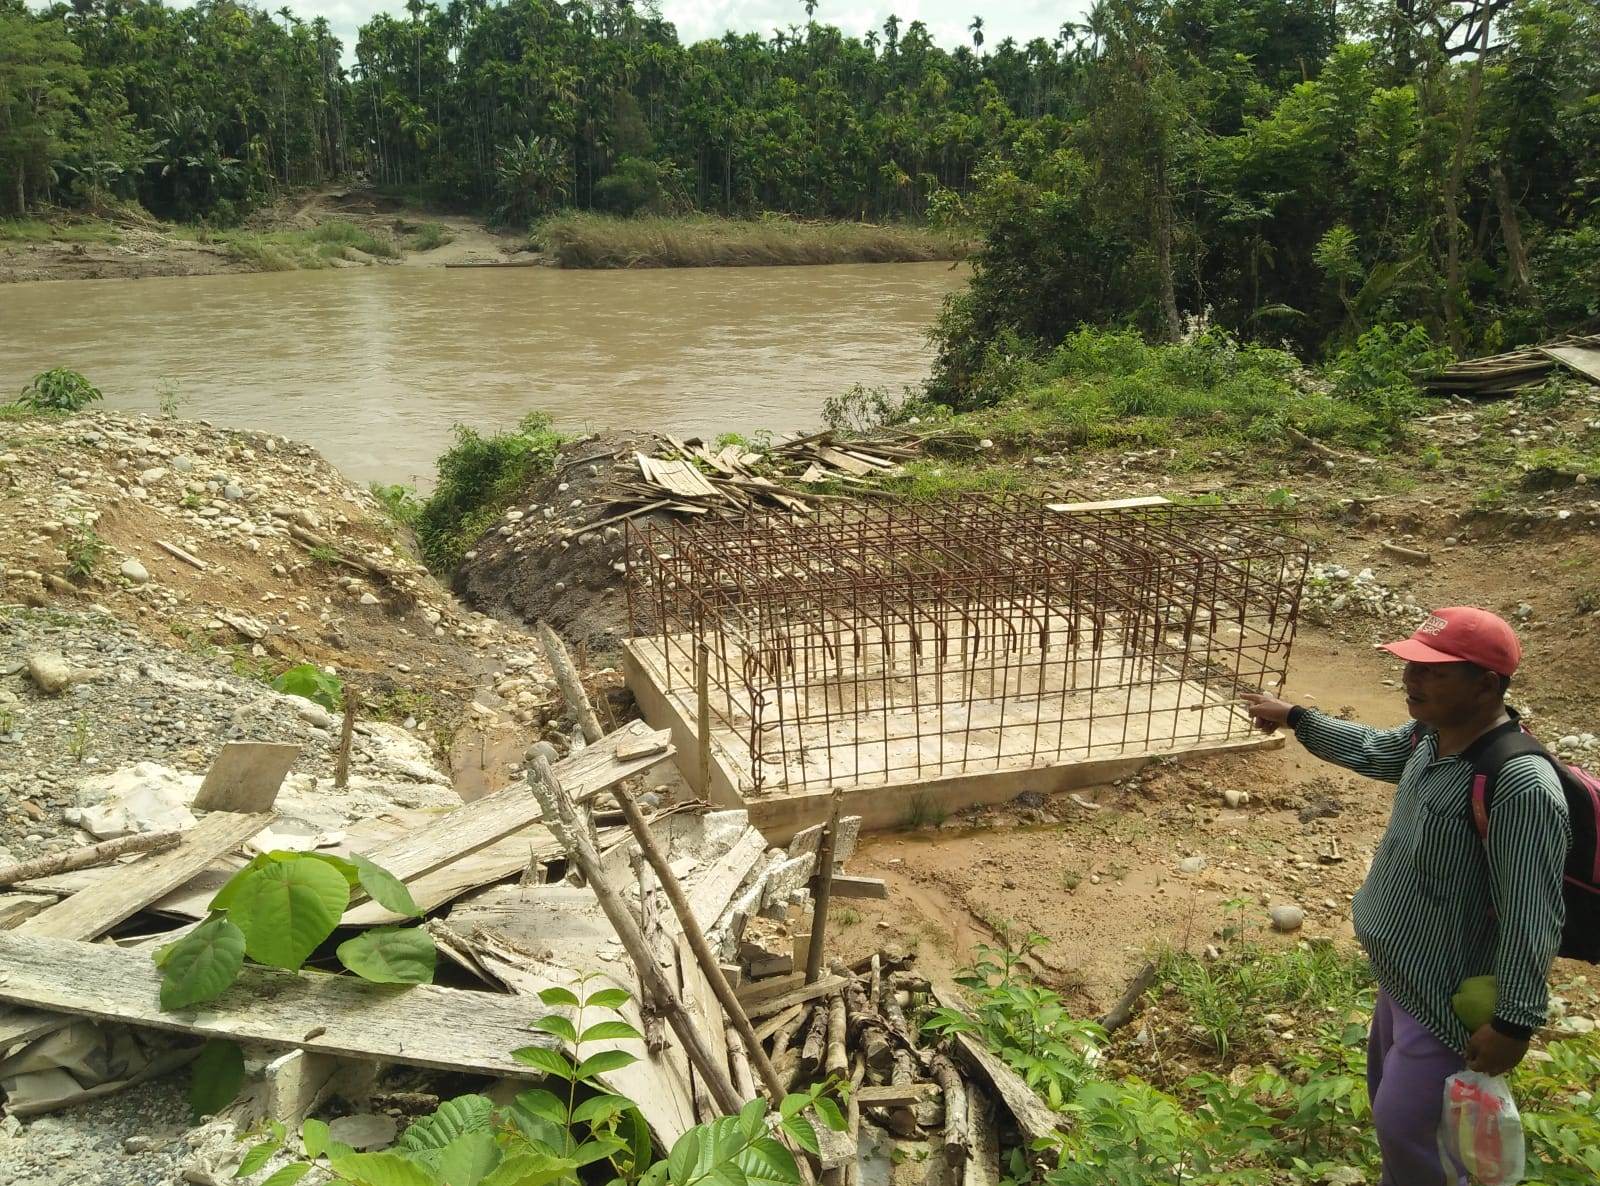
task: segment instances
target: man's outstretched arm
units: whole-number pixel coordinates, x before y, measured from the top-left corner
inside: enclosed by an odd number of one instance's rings
[[[1415,748],[1412,724],[1385,730],[1336,719],[1316,710],[1303,708],[1265,694],[1243,693],[1241,698],[1264,731],[1271,733],[1286,723],[1307,750],[1318,757],[1370,778],[1397,784]]]

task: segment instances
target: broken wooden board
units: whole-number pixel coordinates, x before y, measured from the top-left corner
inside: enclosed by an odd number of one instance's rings
[[[1073,513],[1161,506],[1169,505],[1169,500],[1162,496],[1150,495],[1106,500],[1047,504],[1047,510],[1059,513]]]
[[[258,813],[271,810],[283,781],[301,750],[299,745],[259,742],[232,742],[225,744],[208,771],[191,805],[193,810]]]
[[[524,947],[539,948],[556,941],[599,946],[616,943],[616,935],[591,889],[558,884],[524,886],[493,885],[453,904],[446,924],[461,936],[470,936],[480,927],[502,933]]]
[[[842,874],[835,872],[831,881],[831,893],[834,898],[855,899],[884,899],[888,897],[887,885],[883,879]]]
[[[644,456],[641,452],[635,457],[646,480],[681,497],[698,497],[721,498],[721,493],[692,462],[685,460],[666,460]]]
[[[212,861],[237,847],[271,823],[271,813],[249,814],[216,812],[185,833],[178,847],[145,857],[119,869],[120,875],[105,880],[52,906],[22,924],[17,930],[33,935],[50,936],[83,941],[92,940],[204,871]]]
[[[1004,1061],[973,1035],[959,1032],[952,1034],[958,1060],[964,1063],[970,1072],[987,1082],[1001,1102],[1011,1111],[1018,1128],[1029,1142],[1054,1139],[1064,1118],[1050,1109],[1040,1096]]]
[[[684,891],[696,921],[704,932],[709,932],[727,909],[735,893],[759,862],[767,847],[764,837],[753,827],[747,829],[729,850],[696,875],[687,880]]]
[[[511,1058],[511,1050],[530,1045],[554,1045],[554,1040],[530,1030],[527,1000],[424,984],[402,990],[348,976],[294,973],[251,965],[244,968],[232,986],[216,1001],[191,1009],[163,1013],[159,1007],[160,972],[147,952],[52,937],[8,932],[0,935],[0,1000],[24,1006],[221,1039],[251,1041],[358,1059],[375,1059],[442,1070],[530,1079],[542,1073]]]
[[[1600,334],[1591,338],[1577,340],[1570,343],[1556,344],[1540,347],[1540,352],[1546,356],[1560,362],[1600,384]]]
[[[765,1016],[840,990],[845,983],[844,977],[829,975],[809,985],[802,985],[774,995],[764,995],[752,992],[747,1000],[746,995],[749,989],[738,993],[741,1004],[752,1019]]]
[[[505,836],[538,821],[541,812],[537,801],[525,785],[515,785],[453,810],[408,836],[403,836],[364,855],[406,883],[490,845]],[[636,721],[554,765],[557,780],[575,802],[584,801],[629,776],[642,772],[674,753],[671,746],[632,761],[617,761],[616,750],[625,743],[636,743],[653,733],[642,721]]]
[[[940,1093],[939,1084],[931,1082],[914,1082],[899,1085],[861,1086],[852,1094],[852,1101],[863,1107],[884,1107],[913,1106]]]

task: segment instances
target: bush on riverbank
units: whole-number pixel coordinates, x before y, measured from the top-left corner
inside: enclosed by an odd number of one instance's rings
[[[592,268],[799,265],[863,262],[911,262],[962,259],[968,246],[958,235],[926,227],[853,223],[815,223],[781,219],[739,220],[700,216],[623,218],[574,212],[554,216],[540,223],[534,234],[535,243],[566,268]]]
[[[437,488],[414,515],[414,529],[425,560],[436,573],[454,571],[473,541],[497,520],[528,480],[550,470],[563,439],[542,412],[529,413],[514,431],[484,435],[464,425],[455,426],[455,444],[437,460]]]

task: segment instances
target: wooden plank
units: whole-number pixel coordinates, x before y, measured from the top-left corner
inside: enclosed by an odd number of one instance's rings
[[[797,1004],[777,1014],[755,1029],[756,1037],[764,1043],[786,1025],[795,1020],[805,1007],[803,1004]]]
[[[283,781],[301,750],[300,745],[257,742],[232,742],[225,744],[208,771],[192,804],[193,810],[259,813],[271,810]]]
[[[1065,503],[1055,503],[1047,504],[1047,509],[1060,513],[1124,509],[1168,505],[1170,501],[1165,497],[1151,495],[1107,500]]]
[[[858,1101],[861,1107],[882,1107],[913,1106],[939,1093],[938,1084],[931,1082],[913,1082],[899,1085],[863,1086],[855,1091],[853,1098]]]
[[[177,848],[146,857],[123,868],[120,876],[110,878],[47,909],[22,924],[18,929],[26,934],[90,941],[204,871],[213,860],[236,848],[273,821],[270,813],[251,814],[216,812],[185,833]]]
[[[422,985],[402,990],[348,976],[293,973],[249,965],[232,985],[218,1000],[198,1008],[162,1013],[158,1003],[161,974],[146,952],[10,931],[0,935],[0,1001],[201,1036],[299,1048],[315,1053],[522,1079],[540,1078],[541,1072],[516,1062],[509,1052],[529,1044],[554,1045],[553,1039],[529,1030],[528,1001],[502,995]]]
[[[517,784],[447,813],[412,834],[403,836],[365,855],[405,883],[451,863],[539,820],[541,812],[537,801],[524,784]],[[616,760],[616,748],[628,742],[636,743],[653,732],[642,721],[636,721],[555,765],[555,775],[576,802],[585,800],[625,778],[649,768],[674,753],[670,745],[659,752],[624,763]]]
[[[755,828],[748,828],[728,851],[687,882],[684,887],[694,918],[703,930],[709,932],[726,910],[738,888],[756,867],[767,847],[764,837]]]
[[[740,994],[741,1003],[752,1018],[765,1016],[839,990],[845,984],[845,978],[837,976],[828,976],[811,984],[798,987],[770,998],[759,998],[748,1001]]]
[[[956,1033],[952,1035],[958,1057],[976,1075],[986,1081],[1013,1115],[1019,1129],[1029,1142],[1053,1139],[1064,1118],[1052,1111],[1031,1087],[997,1055],[971,1034]]]
[[[1543,355],[1560,362],[1592,379],[1596,382],[1600,382],[1600,345],[1585,345],[1577,342],[1569,344],[1561,344],[1542,347],[1540,351]]]
[[[264,1108],[266,1117],[297,1131],[328,1091],[335,1075],[340,1068],[340,1060],[330,1055],[311,1053],[302,1049],[295,1049],[275,1059],[264,1068]]]
[[[36,915],[56,901],[50,894],[18,892],[16,893],[0,894],[0,930],[7,930]]]
[[[886,883],[883,879],[835,873],[832,880],[832,896],[838,898],[861,899],[886,899],[888,895]]]

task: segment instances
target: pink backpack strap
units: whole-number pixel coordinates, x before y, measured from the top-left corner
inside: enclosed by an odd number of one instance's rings
[[[1482,841],[1487,841],[1489,822],[1487,799],[1488,775],[1481,772],[1474,775],[1471,790],[1471,809],[1473,821]]]

